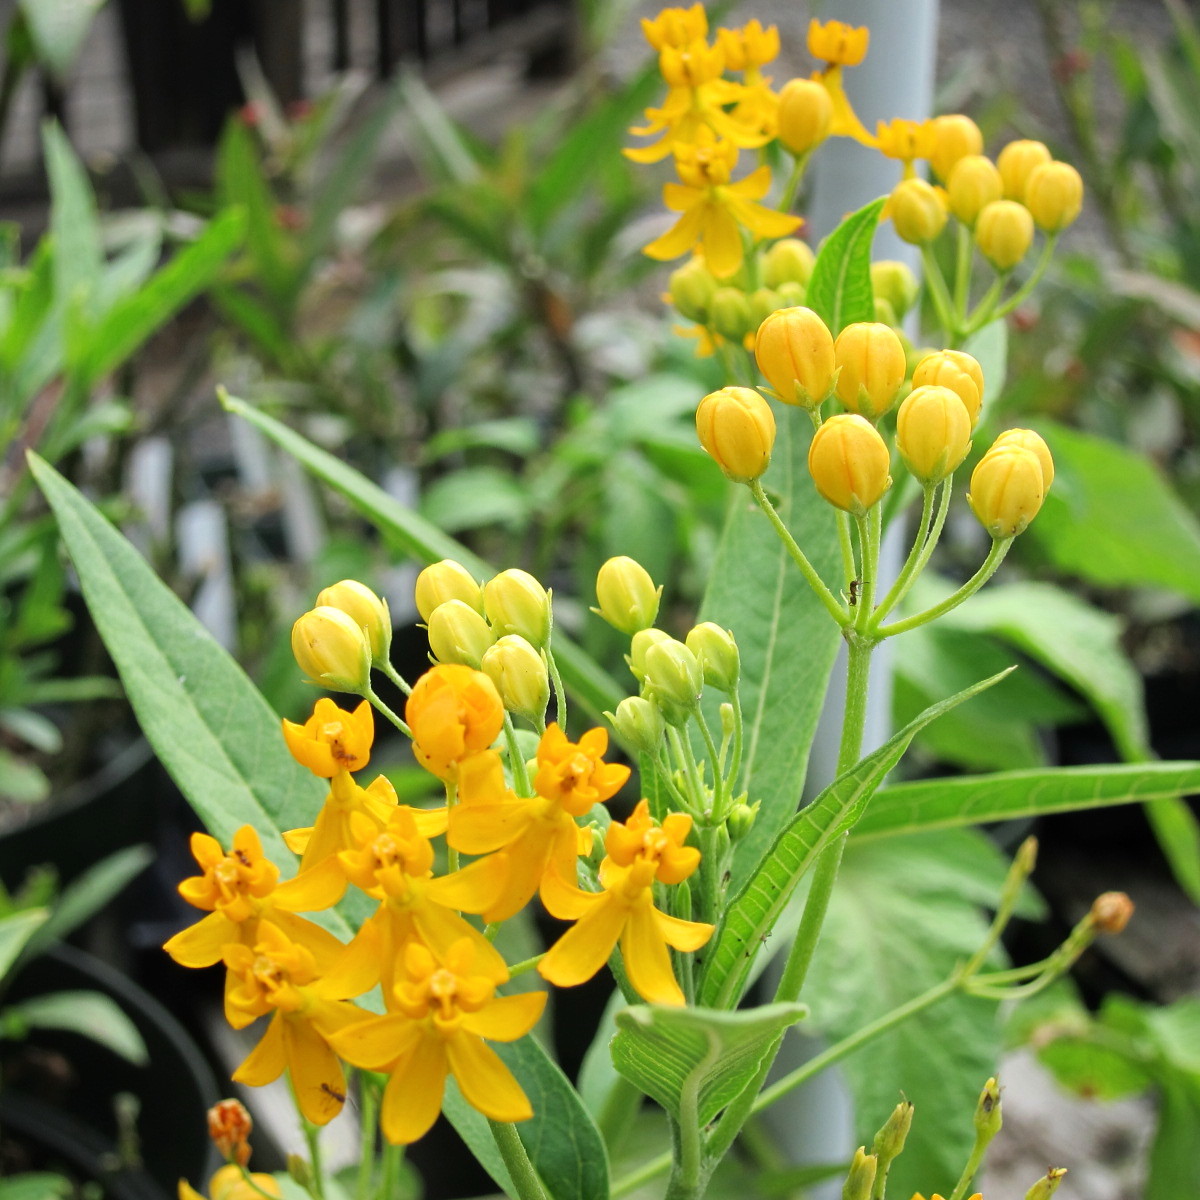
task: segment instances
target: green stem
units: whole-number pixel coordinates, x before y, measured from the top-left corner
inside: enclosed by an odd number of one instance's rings
[[[914,575],[928,536],[933,512],[933,499],[937,484],[924,484],[922,511],[910,553],[892,586],[877,607],[874,617],[875,621],[881,621],[904,593]]]
[[[732,752],[727,777],[727,786],[731,795],[736,795],[742,761],[744,744],[744,717],[740,697],[740,690],[735,688],[731,698],[734,719]]]
[[[412,735],[410,728],[387,704],[382,701],[368,684],[363,694],[365,698],[380,712],[401,732],[410,739]]]
[[[768,518],[780,539],[801,571],[809,585],[835,621],[843,628],[850,622],[850,618],[826,586],[785,525],[763,489],[759,479],[748,483],[751,493],[756,502]]]
[[[513,1123],[488,1120],[496,1144],[520,1200],[548,1200],[548,1196]]]
[[[381,1183],[378,1195],[380,1200],[392,1200],[398,1194],[400,1168],[404,1157],[405,1149],[404,1145],[395,1145],[385,1140],[382,1155]]]
[[[857,608],[853,620],[854,628],[861,633],[865,632],[873,612],[875,594],[878,582],[880,547],[882,532],[881,518],[882,508],[877,503],[872,509],[857,520],[862,551],[863,580]]]
[[[456,782],[444,781],[447,813],[449,814],[456,804],[458,799]],[[447,858],[447,872],[452,873],[459,868],[459,851],[447,842],[446,850]]]
[[[669,1171],[673,1162],[673,1152],[666,1151],[645,1163],[614,1183],[610,1189],[611,1200],[616,1200],[640,1188],[645,1184]]]
[[[360,1159],[356,1175],[355,1200],[370,1200],[371,1188],[374,1172],[379,1101],[379,1090],[373,1078],[363,1071],[359,1076],[360,1116]]]
[[[314,1200],[324,1200],[324,1188],[323,1169],[321,1164],[320,1135],[320,1127],[301,1117],[301,1125],[309,1156],[309,1165],[310,1185],[308,1189]]]
[[[957,231],[954,298],[954,310],[960,323],[965,324],[969,298],[973,243],[970,229],[965,225],[960,224]]]
[[[536,955],[511,965],[508,969],[510,979],[534,969],[544,956],[546,952],[543,952]]]
[[[557,724],[566,732],[567,727],[567,697],[566,690],[553,653],[547,648],[547,665],[555,697],[555,715]]]
[[[386,659],[381,663],[374,664],[391,682],[397,686],[404,695],[410,695],[412,690],[411,686],[398,672],[390,661]]]
[[[533,795],[526,762],[520,750],[514,725],[510,714],[506,711],[504,715],[504,732],[510,763],[510,767],[517,790],[518,796],[527,797]]]
[[[1033,272],[1020,288],[992,314],[991,319],[999,319],[1011,312],[1028,298],[1044,274],[1052,258],[1058,235],[1048,235],[1044,244],[1041,255]],[[973,325],[967,332],[968,336],[980,326]]]
[[[705,788],[689,741],[683,737],[677,727],[668,724],[667,735],[676,763],[683,771],[687,786],[688,807],[694,817],[701,818],[707,815],[708,806],[705,802]]]
[[[899,603],[907,593],[912,584],[926,568],[937,546],[945,525],[953,495],[953,474],[941,482],[942,491],[932,528],[920,553],[915,567],[909,579],[896,597],[894,603]]]
[[[947,599],[927,610],[888,626],[876,627],[873,632],[877,639],[883,639],[918,627],[938,618],[958,606],[983,586],[999,567],[1012,544],[1014,538],[994,539],[989,554],[976,574]]]
[[[954,340],[959,328],[954,313],[954,306],[943,274],[930,245],[926,244],[921,248],[921,252],[925,281],[939,321],[949,340]]]
[[[975,332],[991,320],[995,312],[997,303],[1011,275],[1011,270],[998,272],[997,276],[969,317],[965,325],[956,330],[951,342],[951,348],[958,348]]]
[[[812,153],[811,149],[796,156],[793,167],[784,188],[778,210],[785,213],[790,212],[795,201],[798,190]]]
[[[949,1200],[965,1200],[967,1189],[981,1165],[991,1140],[990,1136],[985,1137],[982,1133],[976,1135],[974,1146]]]
[[[725,801],[725,789],[724,780],[719,769],[719,751],[703,713],[697,710],[695,720],[700,729],[710,760],[710,766],[713,779],[713,802],[712,809],[714,821],[722,821],[727,814],[728,805]]]

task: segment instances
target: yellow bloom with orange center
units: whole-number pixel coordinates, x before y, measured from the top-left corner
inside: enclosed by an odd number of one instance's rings
[[[233,1081],[261,1087],[288,1070],[299,1109],[314,1124],[325,1124],[341,1111],[347,1090],[341,1066],[327,1040],[334,1032],[361,1019],[363,1013],[347,1000],[370,989],[377,979],[379,950],[373,931],[367,925],[324,973],[307,947],[293,942],[272,923],[262,922],[254,948],[240,943],[228,946],[223,956],[232,980],[225,993],[225,1015],[234,1028],[243,1029],[261,1016],[273,1014],[261,1041],[233,1074]]]
[[[927,159],[933,154],[937,143],[936,126],[934,120],[918,121],[895,118],[888,122],[881,121],[877,122],[875,143],[880,152],[887,157],[899,160],[903,163],[905,179],[914,176],[913,161],[918,158]]]
[[[603,762],[603,757],[608,748],[608,735],[605,729],[598,727],[585,732],[576,744],[571,742],[555,722],[548,727],[539,742],[534,788],[541,795],[558,803],[572,816],[585,816],[595,804],[607,802],[629,778],[630,770],[627,766]]]
[[[332,1038],[339,1053],[352,1065],[389,1074],[381,1105],[381,1126],[386,1139],[395,1144],[410,1144],[429,1130],[440,1112],[446,1077],[452,1073],[466,1101],[493,1121],[510,1122],[526,1120],[534,1114],[528,1099],[514,1076],[485,1041],[513,1042],[530,1031],[541,1015],[547,997],[543,991],[496,997],[495,984],[506,981],[479,969],[475,946],[463,939],[438,956],[416,942],[405,947],[402,974],[389,999],[390,1012],[344,1029]]]
[[[370,703],[364,700],[352,711],[342,710],[331,698],[323,697],[315,702],[312,716],[303,724],[282,720],[283,737],[293,758],[320,778],[331,778],[340,771],[358,771],[367,765],[373,740],[374,722]]]
[[[587,892],[548,876],[542,895],[551,914],[575,923],[542,958],[537,968],[544,978],[559,986],[573,986],[587,981],[601,969],[619,942],[629,981],[645,1001],[680,1006],[686,1001],[673,973],[668,948],[693,952],[705,944],[713,933],[712,925],[675,918],[654,907],[652,883],[678,884],[689,877],[700,863],[700,851],[683,844],[691,828],[691,816],[673,812],[659,825],[650,817],[648,802],[642,799],[626,823],[612,822],[606,836],[607,855],[600,867],[601,892]]]
[[[724,52],[726,69],[742,72],[742,94],[730,115],[739,124],[752,131],[772,137],[776,127],[779,98],[770,86],[772,80],[762,74],[761,68],[778,56],[780,48],[778,28],[773,25],[764,28],[759,20],[753,19],[740,29],[718,29],[718,43]]]
[[[219,962],[228,943],[254,944],[262,918],[268,918],[287,930],[289,936],[307,945],[323,959],[340,950],[340,945],[331,933],[293,914],[306,908],[278,894],[279,869],[264,856],[259,836],[252,826],[244,825],[235,832],[228,854],[214,837],[200,832],[192,834],[190,847],[202,873],[183,880],[177,890],[188,903],[208,913],[203,919],[172,936],[163,947],[178,964],[191,968],[209,967]]]
[[[503,726],[504,706],[496,688],[485,673],[460,664],[438,664],[418,679],[406,703],[405,718],[412,732],[414,756],[428,771],[447,781],[453,780],[459,763],[465,758],[488,748],[497,738]]]
[[[707,37],[708,29],[707,14],[702,3],[697,2],[689,8],[671,7],[664,9],[653,19],[642,18],[641,22],[642,32],[653,49],[661,51],[665,46],[679,47]]]
[[[676,168],[682,182],[664,185],[663,196],[666,207],[683,215],[669,231],[646,246],[642,252],[655,259],[666,260],[686,254],[699,245],[703,250],[707,269],[718,278],[733,276],[743,263],[744,249],[739,224],[762,239],[780,237],[792,232],[800,225],[800,218],[755,204],[768,193],[771,181],[770,169],[762,165],[741,181],[729,182],[738,156],[738,147],[725,139],[675,147]]]
[[[823,23],[814,18],[810,20],[807,36],[807,48],[813,57],[830,65],[856,66],[861,63],[867,52],[869,41],[869,31],[867,27],[854,27],[836,20]]]
[[[214,1173],[209,1183],[208,1196],[203,1196],[183,1180],[178,1181],[177,1200],[261,1200],[262,1193],[275,1198],[281,1196],[280,1184],[272,1175],[260,1172],[250,1173],[248,1183],[240,1167],[235,1164],[225,1164]]]

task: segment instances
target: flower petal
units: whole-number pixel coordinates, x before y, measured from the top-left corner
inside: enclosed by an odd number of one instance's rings
[[[449,1070],[444,1042],[438,1034],[428,1034],[420,1037],[404,1060],[396,1065],[385,1090],[381,1110],[381,1125],[385,1136],[394,1144],[408,1144],[420,1138],[434,1123],[441,1109],[445,1080]]]
[[[383,1015],[349,1025],[331,1036],[330,1041],[338,1053],[352,1065],[375,1071],[392,1070],[394,1064],[411,1053],[421,1034],[421,1025],[406,1017]]]
[[[697,204],[682,215],[672,228],[643,248],[643,253],[658,260],[670,260],[689,252],[701,237],[703,226],[704,208],[703,204]]]
[[[655,908],[652,913],[660,934],[668,945],[677,950],[684,952],[692,952],[706,945],[715,927],[709,924],[684,920],[665,913]]]
[[[548,996],[543,990],[500,997],[494,999],[477,1012],[463,1013],[462,1028],[470,1033],[495,1041],[508,1042],[516,1040],[530,1031],[542,1014]]]
[[[282,1024],[284,1020],[283,1014],[276,1012],[258,1044],[233,1074],[232,1081],[253,1086],[262,1086],[278,1078],[286,1067],[287,1061]]]
[[[224,948],[228,943],[240,940],[238,926],[221,913],[215,911],[176,934],[164,944],[163,948],[179,965],[190,968],[201,968],[211,966],[221,961]]]
[[[686,1000],[675,978],[666,943],[655,922],[653,906],[647,902],[635,907],[630,914],[621,937],[621,949],[624,963],[630,983],[647,1002],[682,1006]]]
[[[298,1015],[284,1016],[283,1037],[293,1088],[298,1106],[305,1117],[314,1124],[323,1125],[339,1114],[345,1101],[346,1087],[345,1078],[337,1056],[307,1018]]]
[[[596,904],[552,946],[538,965],[539,973],[551,983],[565,987],[581,984],[596,975],[607,961],[620,935],[628,914],[627,908],[606,894],[600,898],[602,902]]]
[[[496,1053],[480,1038],[464,1032],[446,1041],[446,1050],[451,1069],[465,1099],[475,1108],[493,1120],[507,1122],[526,1120],[533,1116],[532,1106],[515,1078]]]
[[[726,208],[714,202],[709,202],[706,207],[703,223],[702,242],[706,267],[716,278],[726,278],[736,273],[742,265],[744,252],[740,231],[734,218]]]

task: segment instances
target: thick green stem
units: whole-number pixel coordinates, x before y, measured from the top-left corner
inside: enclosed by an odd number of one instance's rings
[[[768,518],[780,539],[801,571],[809,585],[838,625],[844,628],[849,622],[850,618],[832,594],[788,530],[763,489],[760,480],[753,480],[748,485],[756,502]]]
[[[379,1099],[379,1090],[373,1078],[364,1072],[359,1075],[359,1087],[360,1155],[355,1187],[355,1200],[369,1200],[374,1175]]]
[[[549,1200],[548,1195],[532,1163],[515,1127],[512,1123],[488,1120],[496,1144],[520,1200]]]

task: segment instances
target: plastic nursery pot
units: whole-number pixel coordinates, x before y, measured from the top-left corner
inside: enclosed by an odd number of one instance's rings
[[[205,1113],[219,1098],[215,1080],[203,1056],[171,1013],[149,994],[102,961],[69,946],[58,946],[23,968],[4,997],[7,1004],[54,992],[81,990],[101,992],[113,999],[132,1021],[147,1046],[148,1062],[137,1066],[100,1044],[73,1032],[36,1029],[25,1040],[0,1043],[4,1087],[0,1094],[0,1123],[7,1141],[15,1138],[37,1169],[65,1170],[83,1180],[94,1180],[110,1200],[174,1200],[180,1177],[203,1182],[220,1163],[207,1137]],[[123,1093],[136,1098],[136,1160],[122,1154],[117,1111]]]

